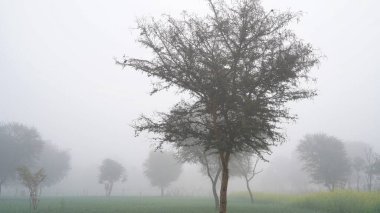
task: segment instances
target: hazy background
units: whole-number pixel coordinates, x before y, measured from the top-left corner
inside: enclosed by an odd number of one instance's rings
[[[141,0],[137,1],[123,0],[42,1],[0,0],[0,121],[5,122],[15,121],[36,127],[44,138],[70,152],[72,169],[62,182],[47,191],[52,194],[79,195],[92,195],[103,194],[103,186],[97,183],[98,167],[103,159],[109,157],[122,163],[128,171],[128,181],[115,189],[115,194],[137,195],[160,194],[158,189],[153,189],[143,175],[142,164],[153,145],[147,136],[135,138],[130,124],[141,114],[167,110],[180,99],[174,92],[163,92],[149,97],[151,79],[138,72],[116,66],[112,57],[131,56],[147,56],[146,52],[136,42],[136,18],[158,16],[163,13],[177,15],[183,10],[203,14],[208,11],[205,0],[178,1],[172,0]],[[319,68],[313,70],[313,74],[318,80],[313,86],[317,88],[319,95],[312,100],[292,104],[292,111],[300,116],[297,123],[286,125],[288,143],[274,149],[274,154],[268,159],[290,158],[298,142],[305,134],[323,132],[346,141],[364,141],[380,151],[380,109],[380,96],[379,92],[380,78],[380,25],[379,0],[312,0],[262,0],[265,8],[305,12],[300,22],[294,27],[299,37],[312,44],[325,56]],[[169,191],[182,190],[190,194],[200,192],[208,194],[208,179],[200,175],[196,167],[187,165],[179,180],[170,187]],[[244,189],[243,183],[233,179],[230,191]],[[265,183],[255,187],[265,189]],[[194,183],[203,183],[194,188]]]

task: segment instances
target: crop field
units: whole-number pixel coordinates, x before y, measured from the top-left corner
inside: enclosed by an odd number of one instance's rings
[[[230,195],[229,204],[229,212],[234,213],[261,212],[259,213],[316,213],[320,212],[333,213],[375,213],[380,212],[380,193],[334,192],[336,193],[318,193],[302,195],[266,194],[255,194],[256,199],[254,204],[250,204],[248,197],[245,193],[236,193]],[[68,197],[54,198],[42,197],[40,203],[38,213],[124,213],[128,212],[145,213],[187,213],[214,212],[213,203],[212,199],[208,198],[188,197],[174,198],[176,197],[112,197],[108,199],[103,197]],[[27,199],[13,198],[5,198],[0,198],[0,213],[25,213],[29,212],[29,205]]]

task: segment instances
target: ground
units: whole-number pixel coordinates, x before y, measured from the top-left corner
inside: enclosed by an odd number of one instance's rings
[[[246,213],[250,212],[271,213],[320,213],[324,212],[331,213],[376,213],[380,212],[380,193],[334,192],[336,193],[320,193],[297,195],[255,194],[256,201],[254,205],[250,204],[248,196],[244,193],[239,193],[231,194],[228,205],[229,212],[234,213]],[[101,197],[42,197],[39,208],[37,212],[42,213],[143,213],[191,213],[214,212],[213,201],[211,198],[182,197],[178,198],[172,197],[113,197],[109,198]],[[0,212],[9,213],[30,213],[28,199],[4,197],[0,199]]]

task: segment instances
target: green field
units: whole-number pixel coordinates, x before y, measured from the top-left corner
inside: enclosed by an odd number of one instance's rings
[[[238,193],[230,195],[229,204],[229,212],[234,213],[258,212],[263,213],[315,213],[319,212],[334,213],[380,213],[380,193],[335,192],[337,193],[320,193],[299,195],[255,194],[256,200],[255,204],[251,205],[247,196],[245,193]],[[179,198],[169,197],[164,198],[156,197],[113,197],[109,199],[101,197],[74,197],[50,198],[42,197],[38,212],[43,213],[134,213],[187,213],[214,212],[212,199],[206,198],[183,197]],[[0,213],[25,213],[29,212],[29,207],[27,199],[0,198]]]

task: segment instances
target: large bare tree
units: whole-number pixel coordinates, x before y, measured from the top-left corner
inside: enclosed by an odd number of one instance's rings
[[[289,12],[265,11],[259,1],[235,0],[230,4],[223,1],[207,0],[211,13],[204,17],[184,13],[180,19],[165,15],[161,20],[140,20],[137,27],[140,32],[139,42],[154,53],[151,58],[125,58],[116,62],[124,67],[128,66],[160,79],[154,85],[153,93],[173,86],[190,95],[191,99],[179,103],[168,113],[158,113],[156,119],[143,116],[136,126],[137,131],[149,131],[158,134],[157,139],[161,144],[167,142],[179,146],[188,145],[187,140],[194,138],[207,150],[214,150],[219,156],[222,167],[220,195],[220,212],[227,212],[228,166],[231,154],[240,152],[253,153],[260,156],[271,151],[270,146],[284,142],[284,138],[280,123],[287,120],[295,120],[295,116],[290,114],[286,104],[291,101],[309,98],[315,95],[315,91],[305,86],[304,82],[310,80],[309,73],[310,69],[319,62],[319,58],[310,44],[302,42],[287,26],[299,18],[300,14]]]

